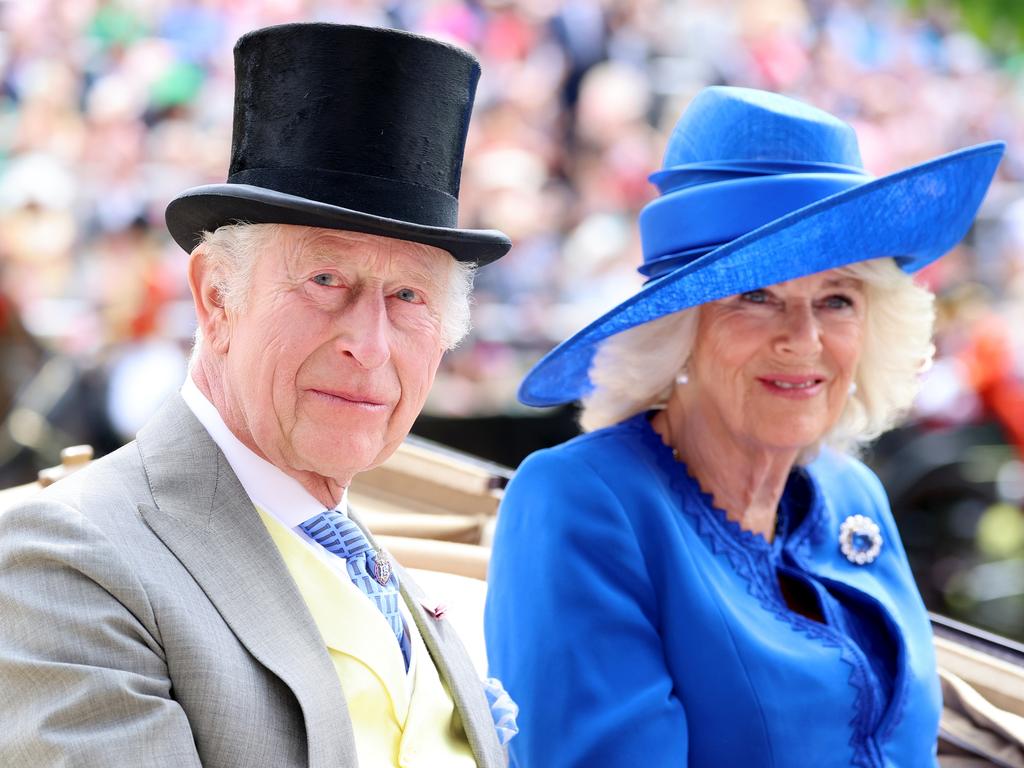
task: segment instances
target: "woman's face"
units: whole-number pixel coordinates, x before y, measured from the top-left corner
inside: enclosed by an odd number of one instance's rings
[[[866,311],[866,296],[862,282],[833,269],[706,304],[701,307],[694,348],[688,364],[689,384],[680,389],[685,410],[698,409],[699,421],[710,429],[710,434],[728,439],[744,450],[801,450],[822,438],[838,419],[846,403],[862,348]]]

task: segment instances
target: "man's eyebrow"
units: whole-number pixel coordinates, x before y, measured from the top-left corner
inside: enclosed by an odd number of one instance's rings
[[[408,280],[422,286],[441,288],[444,283],[443,269],[432,269],[417,263],[408,265],[389,274],[386,279],[390,281],[396,281]],[[301,268],[319,262],[326,262],[339,265],[343,265],[349,254],[344,250],[336,247],[328,248],[321,247],[314,244],[296,254],[295,264]],[[416,256],[422,256],[429,260],[432,254],[416,252]],[[358,245],[358,241],[351,241],[345,245]],[[334,238],[335,244],[343,238]]]
[[[324,262],[322,261],[336,262],[343,261],[347,254],[345,253],[315,245],[311,247],[298,249],[295,260],[299,264],[307,264],[311,262]]]
[[[302,268],[316,263],[325,263],[343,265],[350,256],[350,251],[354,250],[359,244],[357,241],[335,236],[331,238],[329,246],[319,242],[313,242],[304,247],[297,248],[294,257],[294,263]]]
[[[408,280],[419,286],[424,286],[433,289],[440,289],[444,283],[444,279],[438,270],[434,270],[417,265],[411,265],[400,270],[389,278],[396,281]]]

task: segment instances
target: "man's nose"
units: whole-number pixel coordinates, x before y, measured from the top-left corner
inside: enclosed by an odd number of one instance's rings
[[[803,357],[815,356],[822,348],[821,340],[822,328],[811,304],[799,303],[785,308],[781,327],[775,342],[777,351],[788,354]]]
[[[386,299],[378,292],[366,289],[355,296],[339,320],[341,328],[338,338],[338,344],[343,355],[351,357],[363,368],[374,369],[381,367],[390,360],[390,323],[387,312]]]

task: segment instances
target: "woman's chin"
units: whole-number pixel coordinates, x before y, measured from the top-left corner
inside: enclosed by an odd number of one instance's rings
[[[802,425],[797,422],[783,425],[776,425],[757,431],[749,437],[749,442],[770,453],[790,453],[796,455],[818,444],[828,432],[819,425]]]

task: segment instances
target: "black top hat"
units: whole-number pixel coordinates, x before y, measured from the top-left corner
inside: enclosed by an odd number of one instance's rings
[[[170,202],[166,211],[167,227],[177,243],[189,253],[199,242],[203,231],[234,223],[281,223],[349,230],[429,244],[449,251],[457,260],[486,264],[506,254],[512,243],[501,231],[457,229],[458,195],[466,135],[480,67],[473,55],[436,40],[394,30],[320,23],[269,26],[243,35],[235,46],[235,96],[231,162],[227,182],[188,189]]]

